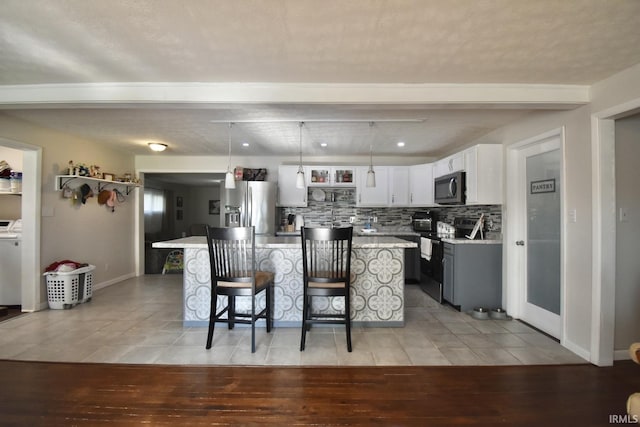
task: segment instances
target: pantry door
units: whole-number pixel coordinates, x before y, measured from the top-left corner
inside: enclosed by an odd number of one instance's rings
[[[563,271],[562,215],[563,209],[563,180],[562,133],[557,133],[521,147],[515,151],[517,182],[517,229],[513,235],[514,239],[508,243],[513,248],[520,267],[514,276],[517,277],[519,314],[520,319],[558,339],[562,339]]]

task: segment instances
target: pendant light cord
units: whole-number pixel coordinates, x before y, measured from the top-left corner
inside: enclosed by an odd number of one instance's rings
[[[372,121],[370,122],[369,123],[369,131],[370,149],[370,166],[369,170],[371,171],[373,170],[372,155],[372,140],[371,133],[372,135],[371,129],[373,128],[374,124],[374,122]]]
[[[228,129],[229,127],[228,134],[228,165],[227,172],[230,172],[230,166],[231,146],[231,130],[233,123],[231,122],[229,122]]]
[[[302,170],[302,129],[304,125],[304,122],[300,122],[299,125],[299,170]]]

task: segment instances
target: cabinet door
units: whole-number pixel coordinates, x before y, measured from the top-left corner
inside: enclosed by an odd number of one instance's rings
[[[278,169],[278,206],[285,207],[307,207],[307,188],[300,189],[296,187],[296,175],[299,167],[295,165],[280,165]],[[310,172],[305,168],[305,177]]]
[[[409,186],[409,168],[406,166],[402,166],[398,167],[390,167],[390,185],[389,202],[390,206],[408,206],[409,204],[410,193]]]
[[[430,206],[434,205],[434,199],[433,168],[433,164],[425,164],[410,166],[409,171],[409,187],[410,191],[409,202],[410,206]]]
[[[502,146],[499,144],[479,144],[464,151],[464,156],[466,176],[466,204],[502,204]]]
[[[308,174],[306,175],[307,183],[308,187],[317,187],[319,186],[326,187],[331,185],[331,167],[327,166],[308,166]]]
[[[477,147],[473,147],[464,151],[465,160],[465,184],[466,192],[465,199],[467,204],[478,203],[478,198],[477,175],[478,171],[477,162],[478,155],[477,154]]]
[[[331,170],[331,182],[333,186],[338,187],[354,187],[356,184],[356,168],[352,167],[332,167]]]
[[[443,276],[443,298],[452,304],[455,304],[454,283],[454,256],[451,254],[445,252],[443,256],[442,266]]]
[[[464,162],[464,156],[463,152],[461,152],[447,157],[436,162],[435,167],[434,173],[434,177],[437,177],[449,174],[457,171],[464,170],[465,165]]]
[[[388,206],[389,186],[388,187],[389,179],[388,167],[380,166],[374,168],[376,179],[376,187],[367,187],[366,184],[368,167],[365,166],[357,168],[356,176],[357,181],[356,192],[356,206],[375,207],[381,207]]]

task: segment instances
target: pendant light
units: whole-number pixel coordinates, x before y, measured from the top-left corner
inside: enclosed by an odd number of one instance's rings
[[[296,188],[302,189],[305,188],[305,179],[304,172],[302,164],[302,129],[305,122],[300,122],[299,125],[299,168],[296,177]]]
[[[376,187],[375,175],[375,171],[373,170],[372,153],[372,145],[371,130],[374,124],[374,122],[370,122],[369,125],[370,133],[369,131],[370,149],[370,162],[369,169],[367,173],[366,183],[366,187]]]
[[[225,177],[225,189],[236,189],[235,183],[235,179],[234,174],[231,170],[230,166],[231,146],[231,130],[233,123],[229,122],[228,129],[228,166],[227,171]]]

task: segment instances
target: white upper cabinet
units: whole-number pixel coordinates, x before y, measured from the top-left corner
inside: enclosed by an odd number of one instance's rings
[[[426,164],[414,165],[409,167],[409,206],[433,206],[434,204],[433,163]]]
[[[502,169],[503,147],[499,144],[479,144],[463,151],[464,157],[464,169],[466,172],[466,204],[502,204]]]
[[[390,173],[389,184],[389,196],[388,200],[390,206],[409,206],[410,202],[409,171],[409,166],[394,166],[389,168]]]
[[[307,186],[312,187],[352,187],[356,186],[356,168],[345,166],[308,166]]]
[[[433,178],[435,178],[455,172],[460,171],[465,169],[465,163],[463,151],[449,156],[436,162],[434,168]]]
[[[278,206],[285,207],[307,207],[307,188],[300,189],[296,187],[296,175],[299,167],[296,165],[280,165],[278,169]],[[305,167],[305,177],[309,173],[308,168]]]
[[[367,207],[385,207],[389,205],[389,167],[383,166],[378,166],[374,167],[376,179],[376,187],[367,187],[366,185],[368,166],[356,167],[356,206]]]

